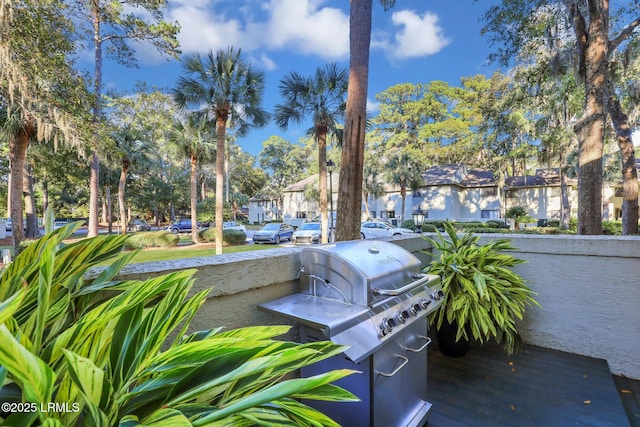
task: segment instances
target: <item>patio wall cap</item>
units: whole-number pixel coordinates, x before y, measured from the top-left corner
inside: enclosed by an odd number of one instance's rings
[[[519,234],[488,234],[482,234],[481,242],[488,239],[508,238],[516,248],[523,245],[519,245],[518,242],[526,242],[526,252],[530,253],[553,254],[563,255],[564,254],[611,257],[627,257],[631,256],[636,257],[640,250],[640,236],[576,235],[541,235]]]

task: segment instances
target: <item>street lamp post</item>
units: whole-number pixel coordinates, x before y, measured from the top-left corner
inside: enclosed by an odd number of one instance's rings
[[[416,229],[416,233],[422,233],[422,227],[424,223],[425,215],[423,211],[418,207],[412,214],[414,222]]]
[[[329,242],[333,241],[334,226],[333,213],[333,194],[332,177],[332,173],[335,167],[335,163],[331,160],[327,160],[327,169],[329,173],[330,203],[330,223]]]

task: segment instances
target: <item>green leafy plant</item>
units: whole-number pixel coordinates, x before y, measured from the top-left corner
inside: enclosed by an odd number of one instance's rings
[[[535,293],[527,286],[524,279],[513,271],[513,267],[525,261],[503,252],[515,249],[507,239],[493,240],[483,246],[478,243],[480,238],[469,231],[461,235],[457,234],[452,223],[444,223],[445,234],[438,232],[437,238],[423,237],[433,245],[434,257],[426,269],[429,273],[439,275],[442,279],[442,285],[446,300],[432,315],[431,320],[437,329],[441,328],[444,321],[458,324],[456,340],[469,339],[469,334],[481,342],[494,338],[502,344],[510,355],[521,341],[516,326],[516,321],[522,318],[527,305],[539,305],[534,297]]]
[[[273,425],[318,426],[337,426],[327,416],[301,403],[297,399],[344,401],[358,400],[352,394],[331,383],[354,372],[339,370],[303,379],[286,379],[299,368],[342,352],[344,347],[329,342],[300,344],[273,339],[289,330],[284,326],[261,326],[225,331],[215,329],[187,334],[190,322],[207,297],[209,290],[191,293],[194,271],[182,271],[146,280],[116,281],[115,276],[136,252],[122,252],[125,236],[101,236],[64,245],[63,241],[77,228],[77,223],[49,233],[28,247],[0,273],[0,401],[36,404],[37,410],[0,414],[2,425],[93,426],[224,426]],[[87,269],[111,259],[111,263],[89,283],[84,280]],[[50,402],[69,409],[61,412],[42,410],[40,405]]]
[[[506,218],[513,218],[516,223],[527,223],[535,221],[533,218],[528,215],[526,209],[521,206],[516,206],[509,208],[505,214]]]

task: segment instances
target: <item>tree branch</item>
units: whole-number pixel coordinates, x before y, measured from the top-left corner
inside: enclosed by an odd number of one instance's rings
[[[640,25],[640,17],[638,17],[622,30],[619,35],[609,42],[609,52],[615,51],[619,45],[629,37]]]

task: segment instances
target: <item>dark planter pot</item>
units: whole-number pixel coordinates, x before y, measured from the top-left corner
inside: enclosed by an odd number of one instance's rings
[[[458,341],[456,341],[456,337],[458,330],[457,321],[452,324],[448,323],[445,318],[441,326],[436,332],[438,342],[440,350],[444,355],[451,357],[463,357],[468,351],[470,347],[470,342],[463,337]]]

